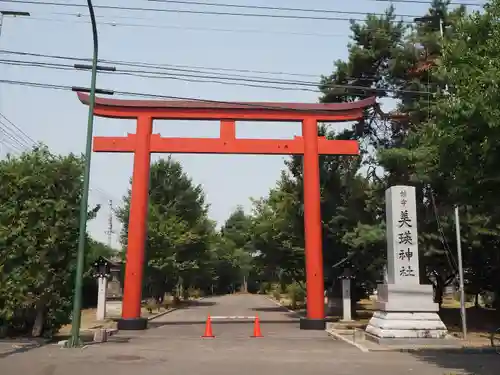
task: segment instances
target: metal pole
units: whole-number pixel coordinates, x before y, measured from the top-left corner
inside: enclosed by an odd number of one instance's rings
[[[463,267],[462,253],[461,244],[460,223],[459,218],[459,208],[456,204],[454,209],[455,219],[455,224],[457,247],[457,251],[459,278],[460,304],[460,312],[462,324],[462,332],[464,341],[467,337],[467,332],[466,313],[464,284]],[[444,21],[442,17],[440,17],[440,24],[439,22],[441,39],[444,40]],[[445,84],[445,93],[448,94],[448,86],[449,85]]]
[[[456,231],[457,251],[458,258],[459,278],[460,300],[460,306],[462,325],[463,339],[466,339],[467,335],[466,310],[465,307],[465,296],[464,285],[463,266],[461,245],[460,225],[459,218],[459,208],[457,204],[455,207],[455,227]]]
[[[77,347],[81,345],[79,334],[80,334],[82,295],[82,291],[86,237],[86,225],[88,217],[87,209],[88,203],[90,173],[94,112],[96,84],[98,53],[98,34],[93,6],[91,0],[87,0],[92,25],[93,41],[93,53],[89,107],[87,133],[85,157],[85,163],[83,187],[82,198],[80,204],[80,208],[79,237],[77,259],[77,265],[75,277],[75,284],[73,304],[72,324],[71,337],[68,343],[67,347]]]
[[[109,211],[110,209],[108,220],[108,232],[107,230],[108,237],[108,245],[111,249],[112,245],[112,234],[114,233],[113,230],[113,204],[112,200],[109,200]]]

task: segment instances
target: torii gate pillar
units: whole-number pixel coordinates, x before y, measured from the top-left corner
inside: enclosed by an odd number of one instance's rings
[[[94,137],[94,152],[134,152],[134,161],[131,196],[122,319],[118,323],[118,328],[124,330],[138,330],[147,328],[147,320],[141,317],[141,299],[145,249],[151,153],[182,153],[303,155],[304,213],[307,304],[307,317],[300,320],[300,329],[321,330],[325,329],[322,230],[320,199],[319,155],[359,155],[358,142],[350,140],[328,140],[324,137],[318,137],[317,121],[329,122],[354,121],[363,118],[365,108],[375,105],[375,97],[352,103],[318,104],[274,103],[215,103],[199,101],[140,101],[97,98],[94,113],[98,116],[116,118],[137,119],[137,132],[124,137]],[[220,120],[220,138],[165,138],[152,133],[153,119]],[[275,121],[300,121],[302,125],[302,136],[289,140],[265,139],[237,139],[235,135],[235,124],[236,120]],[[79,93],[79,99],[86,105],[89,101],[88,94]]]

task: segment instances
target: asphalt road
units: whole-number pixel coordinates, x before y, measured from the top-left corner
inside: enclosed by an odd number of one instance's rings
[[[24,373],[32,375],[101,375],[118,374],[122,375],[155,374],[246,375],[324,375],[387,375],[413,374],[424,375],[463,374],[490,375],[497,374],[500,363],[500,356],[483,354],[449,354],[434,352],[415,354],[388,352],[364,353],[344,342],[335,340],[323,332],[298,330],[298,318],[262,296],[248,295],[236,295],[203,299],[192,307],[175,311],[153,321],[149,330],[142,332],[122,332],[114,338],[114,342],[89,346],[83,349],[64,349],[51,345],[8,355],[0,356],[0,375],[16,375]],[[251,319],[230,320],[222,318],[214,318],[213,329],[216,339],[203,339],[204,323],[208,314],[218,317],[227,316],[253,316],[257,313],[261,321],[262,338],[251,338],[253,327]]]

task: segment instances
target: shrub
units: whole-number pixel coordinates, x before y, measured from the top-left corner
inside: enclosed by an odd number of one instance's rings
[[[295,282],[287,286],[287,296],[290,301],[292,310],[297,308],[299,303],[304,303],[306,295],[305,290],[297,283]]]
[[[195,299],[199,298],[203,296],[203,292],[199,289],[191,287],[189,288],[188,289],[188,296],[191,298],[195,298]]]
[[[271,284],[268,282],[261,282],[259,286],[259,293],[262,294],[268,294],[271,290]]]
[[[152,310],[159,310],[160,308],[160,306],[155,299],[151,298],[149,299],[148,299],[145,305],[145,307],[150,314],[154,311]]]
[[[71,314],[76,253],[78,242],[78,216],[82,190],[83,159],[73,155],[63,156],[52,155],[46,146],[39,146],[16,157],[9,156],[0,161],[0,252],[0,324],[4,333],[9,330],[9,335],[24,334],[49,337],[63,325],[69,323]],[[97,206],[90,215],[97,213]]]
[[[281,293],[279,289],[273,289],[272,291],[272,295],[276,300],[280,301],[281,299]]]

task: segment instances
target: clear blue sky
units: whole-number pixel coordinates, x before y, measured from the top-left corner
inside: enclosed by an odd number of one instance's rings
[[[173,26],[174,28],[154,28],[99,25],[100,58],[118,60],[292,72],[320,75],[330,73],[335,59],[346,59],[350,23],[342,21],[296,20],[141,12],[96,9],[98,21]],[[55,153],[84,152],[88,108],[80,104],[73,92],[0,84],[0,111],[33,138],[46,143]],[[175,155],[194,182],[203,186],[210,204],[210,216],[221,224],[238,204],[250,209],[250,198],[264,196],[275,183],[283,166],[283,157],[267,156],[190,155]],[[88,20],[86,8],[0,3],[0,10],[20,10],[32,12],[32,18],[5,18],[0,41],[0,49],[85,57],[91,57],[92,45],[90,24],[80,22]],[[316,102],[319,95],[312,92],[278,90],[206,83],[192,83],[163,79],[152,79],[100,74],[97,87],[116,90],[234,101],[289,101]],[[105,242],[108,212],[106,200],[111,199],[118,203],[127,190],[132,170],[132,154],[92,154],[91,187],[100,189],[91,192],[90,203],[105,205],[96,219],[89,223],[89,230],[93,237]],[[53,70],[30,67],[17,67],[0,64],[0,74],[3,79],[20,80],[88,87],[91,75],[86,72]],[[324,8],[347,11],[382,12],[390,3],[361,0],[347,2],[320,0],[301,1],[297,0],[227,0],[226,3],[289,7]],[[237,137],[290,138],[301,133],[299,124],[238,123]],[[188,136],[213,137],[218,135],[218,123],[168,122],[156,121],[154,131],[164,136]],[[96,118],[94,135],[123,135],[134,130],[134,122]],[[201,10],[202,6],[153,3],[144,0],[97,0],[94,5],[105,4],[139,7],[158,7]],[[396,4],[397,13],[422,14],[428,6],[421,4]],[[237,29],[260,29],[262,33],[248,33],[186,30],[182,27]],[[332,34],[328,37],[296,35],[292,33],[309,33]],[[83,1],[70,0],[65,3],[87,4]],[[113,235],[113,242],[116,247],[118,236]],[[55,15],[56,11],[73,15]],[[114,220],[115,229],[119,231],[118,222]],[[85,17],[75,17],[80,11]],[[7,54],[2,58],[17,58]],[[163,156],[155,154],[153,161]],[[285,32],[278,35],[269,31]],[[227,9],[208,9],[223,11]]]

